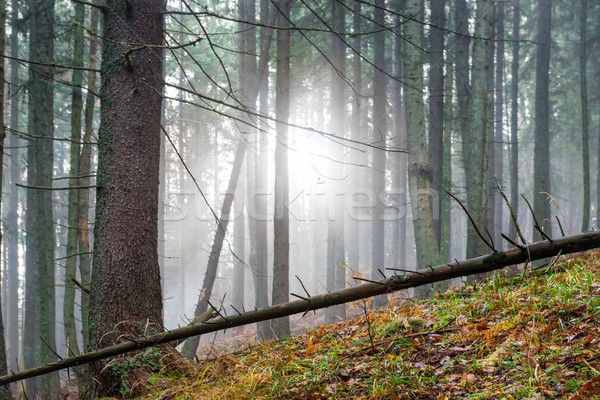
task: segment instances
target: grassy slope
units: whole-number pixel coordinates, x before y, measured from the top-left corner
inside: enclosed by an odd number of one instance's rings
[[[480,399],[600,399],[600,252],[553,267],[553,272],[508,278],[494,276],[486,284],[419,302],[392,302],[393,306],[381,311],[368,311],[369,324],[365,316],[335,325],[323,326],[306,334],[280,343],[272,342],[253,347],[237,355],[225,355],[211,361],[202,362],[198,371],[182,376],[158,374],[150,378],[145,399],[329,399],[344,398],[367,399],[453,399],[457,398]]]

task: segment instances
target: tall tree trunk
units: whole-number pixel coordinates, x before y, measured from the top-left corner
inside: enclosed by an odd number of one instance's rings
[[[433,266],[439,264],[439,248],[434,225],[431,184],[432,178],[432,167],[425,137],[425,125],[424,106],[422,93],[423,85],[423,56],[420,49],[421,45],[420,37],[421,25],[412,21],[405,24],[404,33],[410,41],[406,46],[404,62],[405,69],[406,91],[406,107],[408,134],[408,148],[410,152],[408,166],[408,180],[413,218],[413,225],[417,254],[417,263],[419,268],[423,268],[429,265]],[[419,10],[419,0],[408,0],[407,5],[407,13],[414,16]]]
[[[502,2],[496,2],[497,11],[496,26],[497,37],[496,48],[495,96],[494,107],[494,130],[495,164],[494,166],[495,176],[503,186],[503,171],[504,165],[503,161],[504,149],[504,71],[505,45],[504,25],[505,17],[505,4]],[[503,230],[503,200],[497,188],[494,192],[494,199],[495,203],[494,210],[494,221],[495,231],[493,232],[494,240],[498,247],[502,247],[502,240],[500,234]]]
[[[379,279],[381,275],[379,270],[383,271],[385,267],[384,218],[384,208],[381,200],[385,192],[385,181],[386,155],[384,151],[377,149],[372,149],[372,176],[373,194],[376,199],[372,221],[372,230],[371,279]],[[371,142],[377,146],[385,147],[387,139],[387,126],[386,113],[387,95],[385,74],[381,71],[386,71],[385,54],[385,33],[381,31],[373,35],[374,60],[373,77],[373,129]],[[385,0],[375,0],[374,21],[377,26],[385,26],[384,15]],[[376,298],[375,306],[380,307],[386,305],[381,296]]]
[[[39,336],[43,337],[51,348],[55,348],[55,306],[54,269],[54,229],[52,191],[47,190],[29,189],[27,193],[26,236],[26,286],[24,340],[24,352],[26,368],[39,363],[53,362],[57,358],[48,347],[40,342]],[[54,0],[29,0],[30,25],[29,48],[30,60],[40,64],[30,65],[29,86],[29,108],[28,133],[36,139],[30,140],[27,159],[28,169],[27,185],[37,187],[52,187],[53,157],[53,77],[54,71],[50,65],[53,61],[54,43]],[[58,374],[53,374],[38,378],[37,385],[30,381],[27,385],[28,394],[56,393],[58,386]]]
[[[255,231],[250,234],[255,237],[256,259],[254,275],[255,306],[260,309],[268,306],[268,256],[269,246],[267,236],[268,227],[267,223],[268,217],[267,212],[268,174],[268,146],[267,137],[263,132],[258,139],[258,157],[255,174],[256,206],[256,214]],[[258,71],[260,78],[257,82],[259,86],[259,111],[261,115],[269,115],[269,102],[268,65],[269,53],[273,32],[271,28],[262,27],[259,34],[260,38],[261,63]],[[272,333],[269,322],[262,321],[257,323],[257,338],[266,339],[272,338]],[[260,0],[260,22],[268,25],[270,18],[270,11],[269,0]],[[268,129],[268,123],[261,120],[259,125],[264,129]],[[277,15],[277,10],[272,10],[271,15]]]
[[[364,107],[361,96],[363,92],[361,48],[362,44],[361,35],[362,29],[361,2],[355,1],[352,2],[353,16],[353,31],[355,35],[352,41],[353,46],[356,52],[352,56],[352,74],[354,89],[354,95],[352,99],[352,111],[350,131],[351,139],[360,141],[363,134],[361,114]],[[347,242],[348,266],[353,270],[358,271],[360,256],[359,258],[360,237],[359,232],[361,224],[356,218],[348,218],[347,223]],[[360,186],[361,169],[357,168],[350,168],[350,177],[349,181],[350,193]],[[352,152],[352,162],[356,164],[360,163],[358,152]]]
[[[0,374],[7,375],[8,373],[6,348],[5,333],[2,313],[0,313]],[[5,0],[0,0],[0,54],[5,54],[6,32],[6,4]],[[4,122],[4,114],[0,115],[0,166],[3,166],[4,158],[4,146],[6,134]],[[5,94],[4,83],[6,79],[5,67],[4,60],[0,64],[0,77],[2,78],[2,82],[0,85],[0,98],[4,103]],[[4,399],[8,400],[12,399],[11,387],[7,385],[0,387],[0,399],[4,400]],[[3,175],[0,170],[0,188],[3,187],[2,183]],[[0,228],[0,244],[2,241],[2,231]],[[2,300],[0,297],[0,304],[4,304]],[[0,205],[1,203],[1,192],[0,194]],[[6,284],[7,280],[3,282]]]
[[[89,42],[89,55],[88,90],[86,98],[84,117],[84,133],[80,159],[79,175],[82,188],[79,192],[79,217],[78,221],[79,239],[79,269],[81,281],[84,287],[89,288],[91,283],[91,258],[89,254],[90,246],[89,214],[90,210],[90,189],[85,187],[90,185],[91,162],[92,158],[92,139],[94,132],[93,126],[94,112],[96,97],[93,93],[97,92],[97,75],[94,71],[97,67],[98,40],[95,35],[90,35]],[[81,312],[83,347],[87,352],[89,348],[89,331],[90,295],[82,290],[81,297]],[[97,31],[100,18],[100,10],[94,7],[91,11],[90,30]],[[99,0],[93,0],[95,5]]]
[[[582,151],[583,173],[583,211],[582,232],[586,232],[589,228],[590,212],[590,166],[589,143],[589,117],[587,87],[587,23],[588,1],[582,0],[581,5],[582,9],[580,13],[580,91],[581,99]]]
[[[160,0],[108,0],[105,6],[102,56],[101,119],[98,148],[98,180],[93,269],[91,288],[90,342],[93,350],[124,341],[132,335],[145,335],[162,330],[162,301],[160,275],[157,250],[158,226],[158,199],[161,123],[161,96],[163,84],[163,22],[164,1]],[[117,394],[123,380],[128,378],[117,368],[105,368],[106,363],[96,363],[91,367],[90,396],[112,396]],[[137,43],[138,47],[132,48],[122,43]],[[134,373],[143,373],[143,368]]]
[[[549,124],[550,120],[549,99],[549,73],[551,42],[551,16],[552,0],[539,0],[537,4],[536,65],[535,116],[534,145],[534,202],[533,206],[534,212],[544,231],[547,235],[551,236],[551,212],[548,197],[550,193],[550,149]],[[543,236],[534,228],[534,240],[540,240]]]
[[[463,138],[463,156],[465,160],[465,168],[467,196],[467,206],[470,214],[480,229],[486,226],[486,216],[487,204],[486,187],[487,161],[490,103],[487,86],[489,63],[488,51],[489,41],[475,40],[473,44],[471,78],[471,83],[468,110],[468,122],[466,134]],[[475,37],[490,37],[491,0],[477,0],[477,7],[475,19]],[[481,239],[477,234],[473,226],[469,223],[467,233],[467,257],[473,257],[479,254],[485,254],[488,250]]]
[[[289,214],[287,209],[289,200],[288,156],[287,152],[288,134],[288,128],[287,123],[289,118],[290,98],[289,94],[290,82],[290,31],[286,29],[291,25],[289,21],[291,4],[291,0],[280,0],[276,2],[280,14],[279,25],[285,29],[277,31],[277,60],[276,83],[276,115],[278,122],[276,123],[277,139],[275,154],[275,169],[274,246],[272,301],[273,305],[285,303],[289,298]],[[289,317],[272,320],[271,325],[274,335],[278,338],[290,337]]]
[[[494,123],[491,119],[487,126],[488,142],[487,152],[488,156],[487,167],[487,172],[485,176],[486,192],[487,199],[486,202],[486,228],[495,242],[496,230],[494,217],[495,213],[495,196],[498,191],[494,179],[495,173],[496,153]],[[495,86],[494,88],[495,81],[494,77],[495,71],[495,59],[496,43],[491,40],[488,44],[488,52],[487,87],[489,98],[488,104],[489,108],[488,114],[490,117],[494,115],[495,103]],[[490,27],[492,36],[497,34],[496,8],[492,6],[492,15]]]
[[[343,181],[333,181],[330,193],[335,215],[329,216],[328,227],[330,239],[327,240],[328,252],[332,255],[328,258],[327,273],[327,287],[330,291],[342,289],[345,285],[345,269],[344,224],[344,205],[337,202],[338,194],[344,193]],[[345,83],[342,77],[346,75],[345,60],[345,45],[336,33],[331,33],[331,59],[333,66],[331,73],[331,123],[330,132],[339,137],[345,137]],[[330,2],[333,8],[332,12],[333,22],[332,26],[335,32],[345,32],[345,0],[334,0]],[[346,319],[346,314],[345,304],[327,309],[327,320],[331,322],[337,318]],[[343,165],[341,171],[343,176]],[[333,148],[334,144],[329,148]]]
[[[445,12],[445,0],[430,0],[431,16],[431,21],[433,25],[430,29],[430,51],[429,100],[429,149],[432,171],[431,188],[432,194],[434,225],[438,244],[441,238],[441,210],[442,196],[443,154],[450,149],[444,149],[443,141],[444,133],[444,42]]]
[[[444,191],[452,192],[452,137],[455,127],[454,123],[453,98],[454,76],[454,53],[448,52],[446,63],[446,71],[444,95],[445,96],[444,109],[445,126],[443,139],[444,145],[444,149],[442,165],[443,172],[442,177],[442,184],[440,216],[441,224],[440,247],[440,263],[451,261],[451,249],[452,243],[451,226],[451,199]]]
[[[518,117],[519,95],[519,73],[520,57],[519,53],[520,49],[520,0],[515,0],[513,8],[513,22],[512,33],[513,49],[511,69],[511,138],[510,149],[511,153],[510,162],[510,170],[511,206],[516,216],[518,216],[518,204],[519,200],[518,193],[518,185],[519,181],[518,174],[519,159],[518,154]],[[517,236],[516,227],[514,223],[510,223],[510,236],[514,241]]]
[[[6,323],[8,368],[13,371],[17,370],[19,354],[19,301],[18,297],[19,281],[18,269],[20,264],[18,250],[19,227],[18,216],[19,191],[15,185],[19,182],[19,177],[21,168],[19,164],[21,155],[19,149],[20,140],[16,134],[11,134],[9,138],[10,154],[10,171],[9,180],[10,186],[6,219],[6,225],[7,231],[4,237],[7,245],[7,296],[4,300],[7,305],[7,318]],[[13,24],[10,39],[11,55],[14,59],[19,57],[19,46],[18,31],[15,26],[18,19],[18,0],[13,0],[11,4],[11,19]],[[10,129],[19,131],[19,94],[10,92]],[[20,86],[19,71],[19,63],[15,60],[10,60],[11,78],[11,87],[15,88]],[[17,386],[13,385],[13,391]]]
[[[78,238],[79,200],[79,191],[76,187],[80,186],[79,172],[82,123],[82,111],[83,107],[81,86],[83,79],[83,71],[75,68],[72,73],[71,135],[70,154],[69,185],[73,188],[68,191],[68,219],[64,284],[64,293],[63,310],[65,341],[67,346],[67,350],[70,355],[76,355],[80,354],[75,321],[75,282],[77,267]],[[85,16],[85,6],[81,3],[74,4],[75,14],[73,52],[73,65],[79,68],[83,67],[84,44],[83,27]],[[79,374],[77,368],[75,373]]]
[[[238,194],[236,197],[234,207],[235,207],[234,214],[235,217],[233,234],[234,238],[233,243],[234,253],[244,261],[246,251],[245,248],[245,226],[244,203],[244,198],[243,191],[238,189]],[[240,312],[244,309],[245,287],[245,265],[239,260],[235,259],[233,265],[233,290],[232,303]]]

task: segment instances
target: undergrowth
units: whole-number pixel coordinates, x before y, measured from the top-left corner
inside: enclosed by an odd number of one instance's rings
[[[239,354],[227,354],[200,363],[197,371],[186,374],[156,374],[149,379],[144,399],[156,399],[380,399],[600,399],[600,252],[552,266],[552,270],[521,274],[510,278],[500,274],[490,277],[485,284],[439,295],[431,299],[418,302],[392,299],[388,308],[370,311],[361,317],[334,325],[322,326],[303,335],[281,342],[272,341],[248,348]]]

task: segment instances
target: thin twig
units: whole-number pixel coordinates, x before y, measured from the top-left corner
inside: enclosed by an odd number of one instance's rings
[[[39,336],[39,337],[49,350],[57,357],[62,361],[63,359],[49,344],[42,336]]]
[[[559,220],[558,216],[555,216],[556,219],[560,230],[563,237],[566,236],[561,223],[560,218]]]
[[[503,233],[501,233],[501,237],[503,238],[511,244],[516,247],[524,251],[525,249],[525,247],[519,244],[511,239],[506,235]]]
[[[17,183],[16,182],[16,186],[28,189],[45,190],[53,191],[60,190],[74,190],[83,189],[96,188],[99,186],[97,185],[76,186],[60,187],[53,187],[33,186],[25,185]]]
[[[309,302],[310,302],[312,301],[308,298],[298,295],[294,293],[290,293],[290,295],[306,301]]]
[[[301,285],[307,296],[308,297],[310,298],[311,296],[307,290],[305,286],[298,276],[296,274],[295,276]]]
[[[80,282],[74,278],[71,278],[72,282],[77,286],[84,292],[89,295],[90,294],[90,290],[87,288]]]

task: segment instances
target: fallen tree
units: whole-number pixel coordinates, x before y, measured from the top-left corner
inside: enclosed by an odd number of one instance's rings
[[[298,300],[232,316],[221,315],[215,319],[141,338],[130,338],[128,342],[72,357],[27,370],[0,377],[0,385],[5,385],[9,383],[88,363],[161,344],[175,341],[202,334],[319,309],[392,292],[459,277],[488,272],[512,265],[559,255],[584,251],[600,247],[600,231],[597,231],[520,246],[514,249],[492,253],[484,256],[459,262],[432,267],[413,272],[406,272],[401,275],[395,275],[380,281],[370,281],[357,286],[325,294],[302,298]]]

